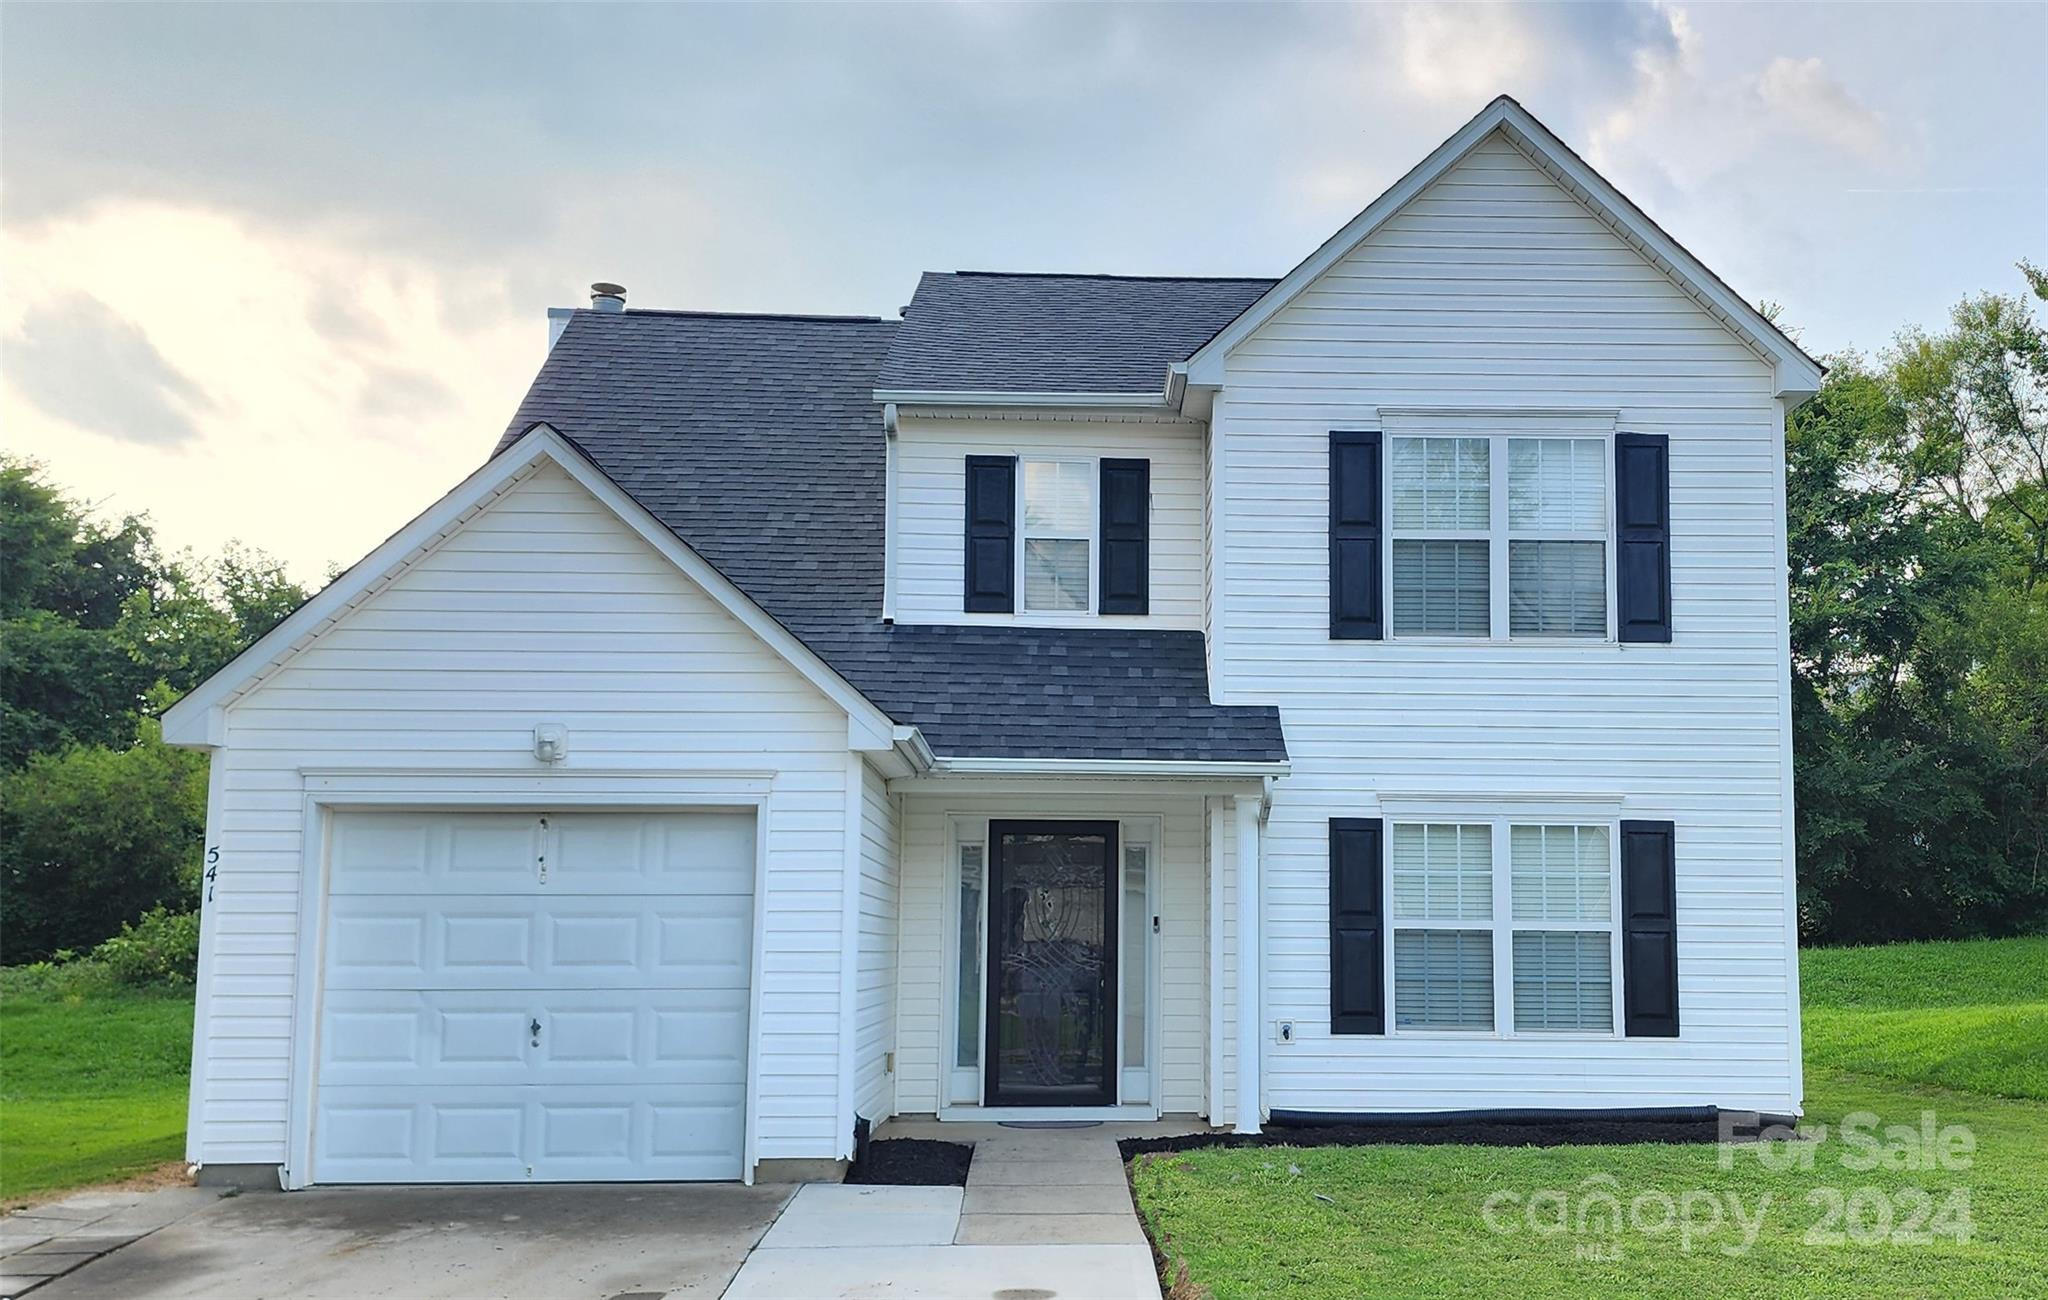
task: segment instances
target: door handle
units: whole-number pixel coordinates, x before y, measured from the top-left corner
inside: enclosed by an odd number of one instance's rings
[[[540,1037],[542,1029],[541,1022],[536,1018],[531,1019],[529,1027],[529,1033],[531,1037],[531,1045],[537,1048],[540,1044]]]

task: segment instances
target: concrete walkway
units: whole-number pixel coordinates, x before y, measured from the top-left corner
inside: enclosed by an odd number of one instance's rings
[[[966,1189],[809,1185],[800,1191],[734,1278],[725,1300],[815,1300],[863,1297],[1002,1298],[1030,1296],[1035,1300],[1157,1300],[1159,1290],[1151,1255],[1132,1204],[1116,1142],[1125,1137],[1172,1135],[1202,1130],[1197,1123],[1130,1124],[1058,1130],[894,1120],[877,1132],[876,1139],[911,1137],[973,1143],[975,1152]]]
[[[0,1297],[21,1297],[110,1253],[162,1229],[216,1202],[221,1193],[184,1186],[152,1190],[84,1192],[0,1218]]]
[[[1200,1131],[1193,1122],[1050,1130],[912,1121],[886,1124],[876,1137],[925,1137],[976,1145],[967,1187],[600,1185],[339,1188],[230,1197],[197,1188],[82,1193],[0,1220],[0,1296],[50,1300],[183,1300],[286,1295],[308,1299],[542,1297],[552,1300],[621,1300],[622,1296],[746,1300],[825,1300],[830,1297],[959,1300],[1158,1300],[1158,1285],[1115,1144],[1120,1138]]]

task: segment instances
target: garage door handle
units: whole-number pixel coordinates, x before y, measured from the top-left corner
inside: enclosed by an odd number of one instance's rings
[[[531,1037],[531,1045],[536,1047],[540,1046],[541,1022],[535,1018],[530,1021],[529,1030]]]

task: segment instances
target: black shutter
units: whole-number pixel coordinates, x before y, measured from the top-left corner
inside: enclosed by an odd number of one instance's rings
[[[1618,639],[1623,642],[1670,642],[1672,638],[1670,584],[1669,440],[1666,435],[1616,434],[1616,475],[1617,613]]]
[[[1016,461],[1015,457],[971,456],[966,457],[964,611],[1014,613],[1014,537],[1016,498]]]
[[[1331,1034],[1384,1034],[1385,1028],[1383,985],[1383,822],[1379,819],[1334,818],[1329,821],[1330,900]]]
[[[1676,1037],[1679,1033],[1675,898],[1675,827],[1671,821],[1621,821],[1623,999],[1626,1036]]]
[[[1340,431],[1330,434],[1329,473],[1329,503],[1330,635],[1332,639],[1383,639],[1381,491],[1381,433]]]
[[[1146,614],[1149,610],[1149,459],[1105,459],[1100,462],[1099,524],[1100,538],[1099,583],[1099,611],[1103,614]]]

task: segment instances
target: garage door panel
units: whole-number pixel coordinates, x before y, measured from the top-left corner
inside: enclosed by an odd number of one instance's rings
[[[335,1085],[487,1086],[494,1084],[634,1082],[667,1085],[744,1083],[749,996],[744,988],[701,990],[336,990],[327,996],[321,1031],[321,1079]],[[536,1045],[530,1028],[535,1021],[542,1028]]]
[[[389,898],[351,896],[330,900],[328,926],[328,988],[649,987],[746,987],[751,974],[752,896],[640,897],[608,896],[481,898],[458,894]]]
[[[542,847],[540,817],[530,813],[474,813],[452,816],[441,812],[359,814],[335,817],[332,832],[330,894],[455,893],[497,893],[538,888],[538,865]]]
[[[484,1182],[733,1179],[742,1175],[742,1133],[731,1121],[744,1102],[737,1085],[668,1090],[656,1101],[642,1089],[597,1086],[566,1088],[526,1087],[491,1099],[399,1093],[387,1088],[334,1088],[323,1099],[316,1124],[315,1155],[322,1182]]]
[[[753,888],[755,816],[750,812],[698,812],[631,817],[594,813],[559,813],[549,816],[550,838],[549,886],[567,892],[646,894],[749,894]]]

